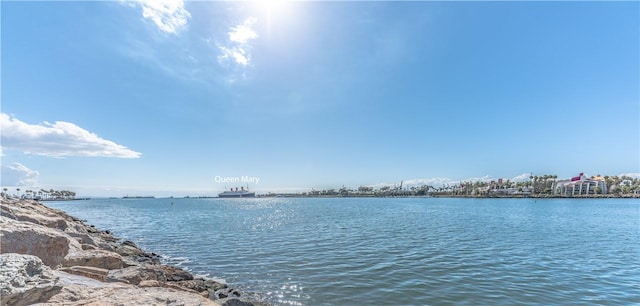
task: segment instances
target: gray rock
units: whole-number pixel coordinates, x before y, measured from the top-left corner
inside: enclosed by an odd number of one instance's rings
[[[209,291],[214,292],[221,289],[227,288],[229,285],[222,283],[209,279],[205,279],[199,278],[197,279],[181,281],[176,282],[176,284],[182,287],[186,288],[200,292]]]
[[[33,223],[47,227],[65,230],[68,225],[66,220],[64,219],[69,217],[60,211],[51,209],[35,201],[27,200],[21,200],[10,206],[8,205],[2,209],[2,215],[18,221],[24,221]]]
[[[137,266],[132,266],[121,269],[110,271],[106,281],[116,281],[124,282],[136,285],[143,281],[150,280],[164,282],[176,282],[189,280],[193,280],[193,275],[188,272],[178,268],[164,265],[141,265]]]
[[[86,244],[96,246],[96,243],[95,243],[93,238],[87,233],[81,233],[69,231],[66,232],[66,233],[77,240],[82,244]]]
[[[131,247],[136,248],[138,248],[136,244],[133,242],[129,240],[126,240],[122,242],[122,245]]]
[[[76,252],[72,252],[66,256],[62,264],[64,267],[79,266],[88,266],[110,270],[115,269],[121,269],[124,265],[122,257],[116,253],[98,249],[92,250],[84,250]]]
[[[81,249],[80,244],[74,239],[65,234],[59,230],[50,228],[29,222],[12,220],[6,217],[0,216],[0,250],[4,253],[15,253],[33,255],[39,257],[43,263],[51,267],[55,267],[61,264],[65,256],[69,253],[70,247]]]
[[[209,297],[211,299],[224,299],[230,297],[240,297],[241,293],[236,290],[232,288],[228,288],[221,289],[214,292],[210,292]]]
[[[0,254],[0,294],[1,298],[0,305],[14,306],[29,305],[48,301],[54,295],[61,291],[62,286],[57,283],[58,278],[53,275],[52,270],[48,267],[36,256],[10,253]]]
[[[159,305],[187,305],[218,306],[221,305],[195,293],[185,291],[171,288],[161,287],[140,287],[122,283],[107,283],[88,278],[81,276],[69,274],[61,271],[54,271],[54,274],[60,276],[60,282],[64,287],[61,292],[52,297],[46,302],[38,306],[79,305],[130,305],[134,306]]]
[[[11,219],[16,220],[17,218],[15,214],[11,209],[9,206],[10,205],[0,205],[0,216],[2,216]],[[4,204],[4,200],[3,203]]]
[[[248,301],[244,301],[239,299],[234,298],[226,300],[222,304],[222,306],[255,306],[255,304]]]
[[[53,268],[61,266],[69,267],[74,266],[88,266],[106,269],[119,269],[123,267],[124,263],[122,257],[117,253],[96,249],[90,249],[84,250],[79,242],[68,234],[59,229],[51,228],[35,223],[24,221],[18,221],[10,219],[6,217],[0,217],[0,250],[4,253],[15,253],[33,255],[39,257],[43,263]]]
[[[105,281],[105,279],[109,271],[106,269],[99,268],[87,266],[74,266],[72,267],[67,267],[59,269],[58,271],[62,271],[71,274],[79,275],[101,281]]]
[[[86,244],[82,244],[81,246],[83,250],[93,250],[98,248],[92,245]]]

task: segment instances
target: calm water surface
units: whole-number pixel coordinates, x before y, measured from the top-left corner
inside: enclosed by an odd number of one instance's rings
[[[69,202],[48,202],[49,206],[61,209],[100,228],[111,230],[116,236],[134,241],[143,248],[163,255],[168,263],[181,266],[197,274],[219,277],[247,292],[257,292],[273,303],[284,305],[360,305],[370,303],[386,305],[432,305],[455,304],[485,305],[550,304],[619,305],[640,304],[640,201],[632,199],[554,199],[550,200],[516,199],[284,199],[111,199]]]

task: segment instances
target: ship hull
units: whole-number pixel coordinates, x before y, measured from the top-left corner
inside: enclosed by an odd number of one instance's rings
[[[255,197],[255,193],[253,192],[239,193],[241,192],[228,192],[224,193],[220,193],[218,196],[220,198],[251,198]]]

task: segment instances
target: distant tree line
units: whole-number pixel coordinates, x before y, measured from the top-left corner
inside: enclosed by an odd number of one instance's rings
[[[21,188],[15,188],[16,193],[12,194],[9,193],[9,189],[5,187],[1,194],[2,198],[17,198],[22,199],[45,200],[70,200],[75,199],[76,193],[72,191],[64,190],[56,190],[52,189],[48,190],[42,189],[38,190],[34,190],[26,189],[21,194]]]
[[[465,181],[453,184],[444,184],[439,186],[427,185],[404,187],[400,184],[392,186],[384,186],[377,188],[369,186],[361,186],[356,189],[345,187],[334,189],[314,190],[307,192],[282,194],[286,196],[319,197],[382,197],[405,196],[479,196],[506,195],[525,196],[552,195],[554,186],[558,181],[558,175],[544,174],[546,175],[530,175],[529,180],[519,181],[504,180],[500,179],[488,181],[475,180]],[[604,178],[608,194],[619,195],[640,195],[640,178],[634,178],[627,176],[602,176],[598,174],[590,178]],[[602,194],[603,192],[600,187],[595,187],[590,194]],[[281,194],[269,193],[265,196],[275,196]]]
[[[503,194],[528,195],[552,195],[554,191],[552,188],[558,181],[557,175],[546,175],[531,175],[528,181],[522,181],[516,182],[508,180],[478,181],[468,181],[457,184],[449,185],[444,185],[434,190],[433,195],[455,195],[468,196],[496,193],[500,194],[504,190]],[[608,194],[619,195],[640,195],[640,178],[633,178],[629,176],[602,176],[599,174],[590,177],[593,179],[604,179]],[[593,194],[602,194],[603,192],[599,186],[593,190]]]

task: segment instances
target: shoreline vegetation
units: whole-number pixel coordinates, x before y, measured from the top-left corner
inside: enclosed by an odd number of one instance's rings
[[[338,189],[314,190],[310,192],[288,193],[267,193],[262,197],[403,197],[442,197],[465,198],[640,198],[640,178],[634,178],[627,176],[603,176],[599,174],[589,177],[580,172],[578,176],[559,181],[556,175],[530,176],[529,180],[515,181],[499,179],[487,181],[479,180],[471,180],[450,184],[444,184],[437,187],[425,184],[417,186],[403,187],[403,181],[393,186],[384,186],[377,188],[369,186],[361,186],[356,189],[344,187]]]
[[[559,181],[556,175],[529,176],[529,180],[515,181],[499,179],[490,181],[476,180],[470,180],[436,186],[424,184],[420,185],[403,186],[403,182],[394,185],[375,188],[371,186],[361,186],[357,188],[342,187],[338,189],[312,190],[307,192],[285,193],[279,193],[269,192],[261,194],[256,194],[256,197],[319,198],[361,197],[397,198],[402,197],[441,197],[464,198],[640,198],[640,178],[633,178],[629,176],[603,176],[599,174],[587,178],[581,173],[576,177]],[[76,192],[64,190],[57,191],[52,189],[26,190],[22,193],[20,188],[15,188],[16,193],[10,193],[9,188],[5,187],[0,195],[4,199],[24,199],[42,201],[56,201],[89,200],[89,197],[75,198]],[[125,195],[123,199],[157,198],[154,196],[133,196]],[[201,198],[206,199],[219,197],[203,195],[199,196],[184,196],[184,198]]]
[[[219,280],[195,276],[182,268],[161,264],[159,255],[141,249],[133,242],[116,238],[107,230],[101,230],[60,210],[50,208],[37,201],[21,199],[8,199],[3,197],[0,203],[0,305],[30,305],[36,303],[40,305],[210,305],[236,306],[269,305],[257,295],[243,293]]]
[[[420,196],[416,195],[388,195],[384,196],[372,195],[359,195],[355,194],[347,195],[307,195],[299,193],[286,193],[282,194],[271,194],[256,196],[259,198],[280,197],[289,198],[488,198],[516,198],[555,199],[561,198],[570,199],[596,199],[619,198],[640,198],[640,194],[617,194],[595,195],[577,195],[573,196],[551,195],[465,195],[437,194]],[[215,197],[201,197],[204,198],[217,198]]]
[[[211,278],[195,276],[182,268],[162,264],[159,255],[139,248],[135,243],[114,237],[109,230],[101,230],[60,210],[51,208],[38,201],[25,199],[14,199],[3,196],[0,203],[0,305],[60,305],[115,304],[140,305],[189,305],[256,306],[271,305],[256,293],[247,294],[229,286],[222,281]],[[583,195],[570,197],[564,197],[546,194],[528,195],[516,195],[471,196],[463,194],[437,194],[421,196],[400,195],[396,197],[506,198],[640,198],[638,193],[630,194]],[[338,194],[325,196],[319,195],[303,196],[320,198],[343,197],[364,197]],[[286,194],[291,197],[304,197],[297,194]]]

